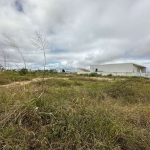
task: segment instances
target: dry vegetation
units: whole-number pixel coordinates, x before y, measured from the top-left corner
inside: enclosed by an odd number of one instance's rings
[[[61,150],[87,150],[91,149],[98,150],[149,150],[150,148],[150,80],[142,78],[100,77],[94,77],[71,75],[66,76],[66,74],[46,74],[52,79],[37,81],[24,85],[0,87],[0,147],[1,150]],[[20,76],[15,73],[15,77],[14,82],[24,78],[30,80],[41,75],[39,74]],[[6,74],[0,75],[5,76],[5,82],[2,82],[2,77],[0,84],[8,83],[12,82],[9,72],[9,75]],[[63,77],[67,78],[67,80],[61,79]]]

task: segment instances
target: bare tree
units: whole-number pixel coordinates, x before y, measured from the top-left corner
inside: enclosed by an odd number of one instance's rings
[[[34,46],[38,49],[41,50],[43,50],[44,54],[44,75],[45,75],[46,61],[46,49],[48,48],[49,44],[49,43],[46,39],[46,38],[42,36],[43,35],[38,32],[35,32],[35,34],[31,41]]]
[[[4,35],[5,40],[9,45],[17,50],[21,56],[23,60],[25,68],[26,70],[26,61],[19,48],[17,44],[13,38],[8,35],[7,35],[3,33],[3,37]]]

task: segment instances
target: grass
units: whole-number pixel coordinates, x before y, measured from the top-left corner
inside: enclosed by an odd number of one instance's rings
[[[20,75],[19,72],[13,71],[6,71],[4,72],[0,72],[0,77],[1,75],[0,81],[0,85],[3,85],[18,81],[28,81],[33,79],[34,78],[43,78],[43,71],[29,72],[29,73],[24,75]],[[61,77],[66,78],[70,78],[68,77],[77,76],[74,74],[70,74],[70,75],[62,73],[45,72],[45,78],[52,77],[63,78]]]
[[[97,80],[97,77],[86,77],[74,75],[69,75],[66,77],[66,74],[56,74],[52,75],[53,79],[49,79],[44,81],[39,81],[25,85],[19,85],[15,87],[0,87],[0,149],[5,150],[11,149],[14,150],[46,150],[50,149],[63,150],[76,150],[74,149],[83,150],[93,149],[112,150],[150,150],[150,95],[149,97],[150,89],[150,80],[142,78],[111,78],[101,77],[103,80]],[[32,76],[30,75],[29,79],[39,75]],[[43,82],[44,82],[44,93],[43,90]],[[60,79],[63,77],[67,79]]]

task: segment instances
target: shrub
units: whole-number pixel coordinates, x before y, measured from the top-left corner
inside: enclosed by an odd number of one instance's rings
[[[108,74],[107,77],[112,77],[112,74]]]
[[[28,70],[26,68],[22,68],[19,72],[20,75],[24,75],[28,74]]]
[[[99,75],[96,73],[91,73],[88,75],[94,77],[97,76]]]

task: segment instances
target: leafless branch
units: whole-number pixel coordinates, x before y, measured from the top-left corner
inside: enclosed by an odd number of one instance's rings
[[[11,62],[19,69],[18,65],[13,61],[10,57],[4,50],[0,49],[3,56],[4,56]]]
[[[26,68],[26,61],[19,48],[17,44],[13,38],[8,35],[7,35],[3,33],[3,35],[5,39],[6,42],[12,47],[16,49],[17,49],[17,50],[21,56],[23,60],[25,68]]]
[[[31,41],[31,42],[37,49],[45,51],[44,52],[44,74],[45,74],[46,60],[46,49],[48,48],[49,44],[49,43],[46,39],[46,38],[42,36],[43,35],[38,32],[35,32],[35,34]]]

